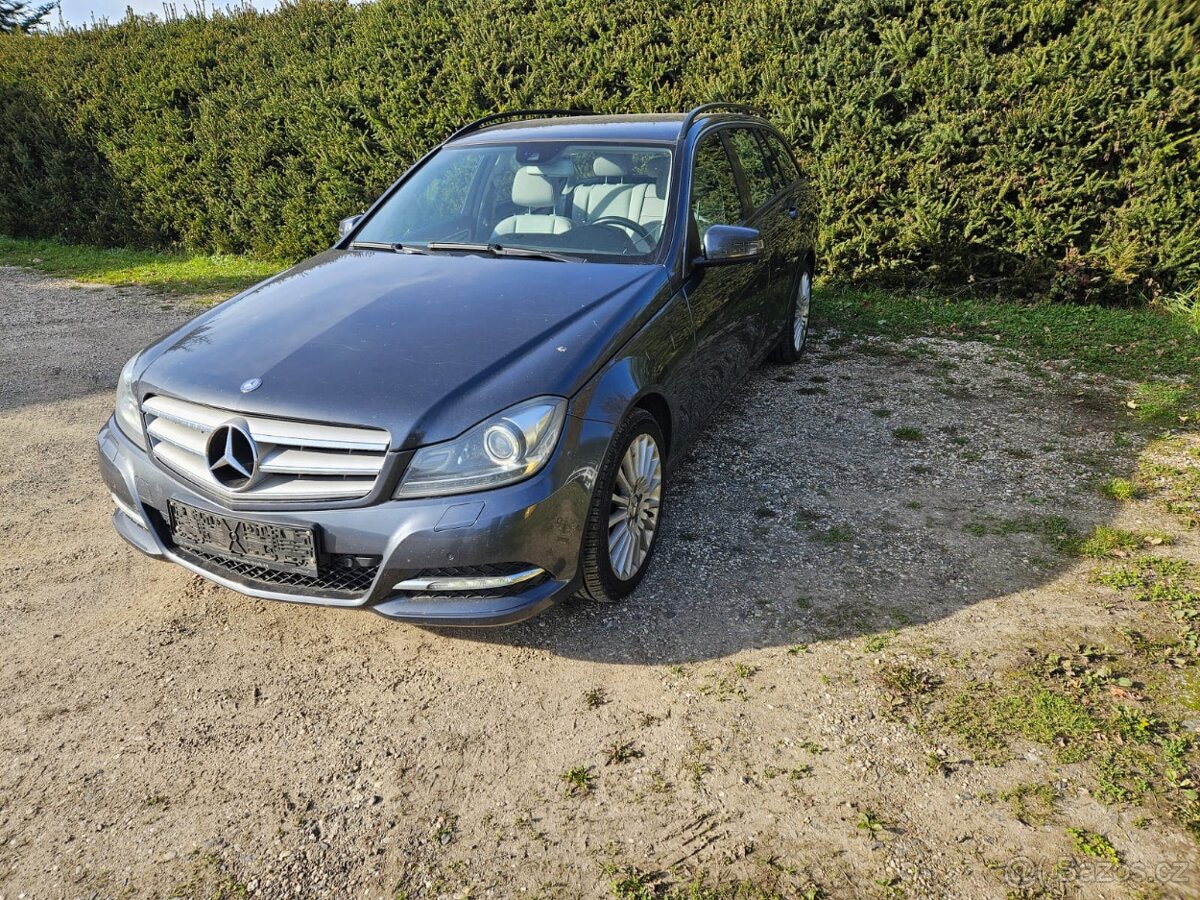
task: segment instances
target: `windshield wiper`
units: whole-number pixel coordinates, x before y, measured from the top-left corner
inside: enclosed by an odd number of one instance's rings
[[[504,256],[537,259],[543,259],[564,262],[584,262],[584,258],[545,250],[528,248],[504,246],[498,243],[478,243],[438,242],[425,243],[425,249],[432,251],[454,251],[485,252],[498,257]]]
[[[349,249],[364,249],[383,250],[401,253],[416,254],[424,254],[424,250],[418,247],[411,247],[395,242],[373,241],[354,241],[350,243]]]

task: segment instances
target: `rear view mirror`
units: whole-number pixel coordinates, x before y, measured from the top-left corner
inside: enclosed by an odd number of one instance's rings
[[[339,238],[343,238],[351,232],[363,218],[363,214],[359,214],[342,219],[339,223]]]
[[[696,264],[703,266],[726,265],[752,261],[760,257],[763,251],[763,242],[760,232],[755,228],[727,225],[712,225],[706,231],[703,240],[703,256],[696,260]]]

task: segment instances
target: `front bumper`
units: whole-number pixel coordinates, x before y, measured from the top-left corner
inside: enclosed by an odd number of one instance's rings
[[[247,595],[276,600],[368,609],[387,617],[419,624],[450,626],[501,625],[526,619],[578,590],[580,545],[595,479],[612,433],[612,424],[568,416],[559,446],[547,466],[531,479],[503,488],[451,497],[382,502],[306,510],[282,504],[252,512],[233,511],[155,461],[125,436],[112,419],[98,432],[99,468],[116,504],[112,523],[124,540],[151,557],[172,561],[219,584]],[[306,579],[277,578],[264,567],[222,563],[174,545],[167,522],[171,498],[221,515],[283,525],[316,527],[325,557],[378,559],[377,573],[351,588],[295,583]],[[546,575],[502,590],[432,593],[398,591],[395,586],[428,570],[512,565],[538,566]]]

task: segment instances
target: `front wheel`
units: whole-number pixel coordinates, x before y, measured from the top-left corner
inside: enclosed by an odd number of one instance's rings
[[[581,557],[583,580],[581,596],[601,602],[615,602],[633,591],[644,576],[653,555],[661,528],[664,464],[662,432],[655,418],[645,410],[635,409],[625,418],[613,438],[598,476],[585,529]]]
[[[805,260],[796,279],[788,318],[773,357],[778,363],[794,363],[801,355],[805,347],[808,336],[812,294],[813,267],[811,261]]]

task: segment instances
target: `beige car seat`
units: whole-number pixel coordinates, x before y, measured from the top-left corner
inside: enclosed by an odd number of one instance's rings
[[[547,167],[531,165],[519,168],[514,177],[511,196],[514,205],[526,208],[526,212],[508,217],[497,224],[492,235],[493,239],[512,234],[560,234],[570,230],[576,224],[569,218],[555,213],[561,191],[559,184],[570,172],[559,172],[560,167]],[[535,210],[548,210],[548,212],[535,212]],[[571,168],[568,162],[566,168]]]
[[[646,166],[655,179],[653,183],[624,183],[632,168],[629,156],[610,154],[596,157],[593,164],[593,174],[606,180],[602,183],[575,186],[571,194],[572,217],[577,223],[588,224],[608,216],[615,216],[636,222],[655,236],[660,232],[665,212],[665,185],[668,169],[668,159],[654,159]],[[645,241],[638,234],[626,228],[626,233],[641,245]]]

